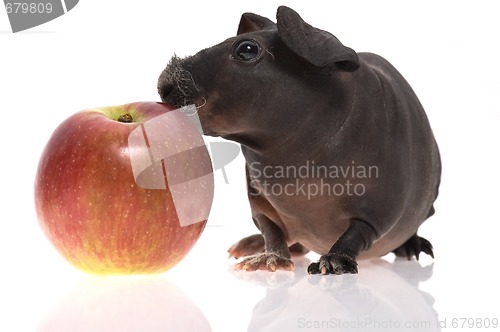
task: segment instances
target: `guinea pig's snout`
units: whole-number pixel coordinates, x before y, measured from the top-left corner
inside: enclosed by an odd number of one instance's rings
[[[157,85],[157,89],[160,96],[162,102],[168,103],[173,101],[170,100],[173,94],[175,86],[175,78],[173,74],[172,76],[172,71],[171,67],[167,66],[162,72],[158,79]]]
[[[181,59],[175,55],[174,55],[159,77],[157,85],[158,92],[163,102],[171,104],[179,107],[187,105],[194,102],[195,100],[199,99],[200,92],[194,81],[192,73],[184,67],[186,59]]]
[[[158,92],[163,103],[164,102],[168,102],[168,97],[172,92],[174,88],[174,84],[159,80],[158,83]]]

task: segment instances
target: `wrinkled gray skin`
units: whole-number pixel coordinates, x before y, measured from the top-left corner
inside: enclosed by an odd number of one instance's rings
[[[412,89],[396,69],[380,56],[369,53],[357,53],[345,46],[333,35],[308,25],[294,10],[283,6],[278,8],[276,24],[266,18],[250,13],[243,14],[236,36],[183,60],[174,56],[159,78],[158,91],[163,101],[178,106],[194,103],[200,108],[198,114],[205,134],[240,142],[246,160],[248,191],[253,220],[262,234],[249,236],[229,248],[230,256],[245,258],[236,265],[237,269],[250,270],[294,269],[290,254],[305,254],[309,249],[322,255],[319,261],[310,265],[308,271],[312,274],[328,274],[357,273],[357,258],[380,256],[392,251],[409,259],[421,252],[433,255],[431,243],[416,234],[421,223],[434,213],[433,204],[437,196],[441,170],[439,152],[425,112]],[[324,169],[355,167],[356,172],[342,175],[323,172],[319,175],[320,166]],[[302,174],[277,174],[280,169],[298,170],[302,166]],[[303,170],[309,166],[309,175]]]

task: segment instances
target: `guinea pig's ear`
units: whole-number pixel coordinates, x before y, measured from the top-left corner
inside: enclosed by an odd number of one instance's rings
[[[257,31],[262,30],[268,28],[275,27],[275,23],[268,19],[264,17],[251,13],[244,13],[241,18],[238,29],[237,34],[238,35],[249,32]]]
[[[285,45],[297,54],[315,66],[320,67],[326,66],[335,63],[340,69],[348,71],[355,71],[359,66],[359,60],[355,51],[345,46],[333,35],[326,31],[321,30],[314,27],[305,22],[294,10],[284,6],[279,6],[277,13],[277,23],[278,35]]]

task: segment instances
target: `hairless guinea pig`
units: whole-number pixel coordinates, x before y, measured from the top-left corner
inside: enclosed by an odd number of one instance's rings
[[[237,258],[247,255],[234,267],[241,270],[278,269],[293,270],[291,255],[305,253],[311,250],[322,255],[319,260],[308,267],[309,274],[328,274],[357,273],[357,259],[381,256],[391,252],[409,259],[423,252],[433,256],[432,244],[417,234],[418,227],[434,213],[433,204],[438,194],[441,169],[439,152],[426,115],[415,93],[398,71],[382,57],[369,53],[357,53],[344,45],[332,34],[309,25],[292,9],[282,6],[277,10],[277,23],[252,13],[242,14],[237,36],[182,60],[175,55],[159,77],[158,90],[163,101],[178,106],[196,103],[204,134],[240,142],[246,162],[248,193],[253,219],[261,234],[244,238],[229,249],[230,255]]]

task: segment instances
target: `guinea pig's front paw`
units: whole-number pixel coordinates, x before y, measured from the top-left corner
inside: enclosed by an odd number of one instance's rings
[[[272,252],[266,252],[255,255],[246,257],[240,262],[235,265],[235,270],[243,270],[250,271],[263,270],[267,270],[273,272],[279,269],[289,271],[294,271],[294,263],[289,259],[276,253]]]
[[[354,274],[358,273],[357,264],[355,259],[347,255],[335,253],[330,253],[320,257],[319,262],[310,264],[308,268],[308,274],[335,274],[337,275],[349,273]]]

